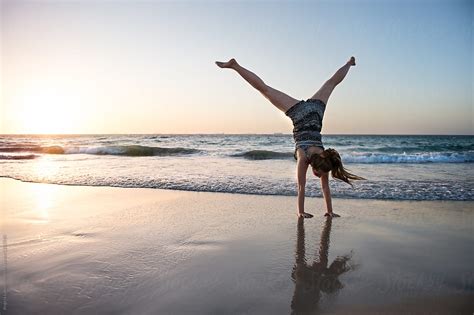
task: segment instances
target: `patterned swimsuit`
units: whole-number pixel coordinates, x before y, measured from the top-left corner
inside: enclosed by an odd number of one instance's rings
[[[294,159],[297,160],[296,152],[298,148],[302,148],[305,152],[307,160],[309,158],[307,149],[311,146],[321,147],[324,151],[324,147],[321,138],[322,122],[326,106],[324,102],[318,99],[307,99],[306,101],[302,100],[297,103],[285,112],[286,116],[290,117],[293,123],[293,136],[295,143]]]

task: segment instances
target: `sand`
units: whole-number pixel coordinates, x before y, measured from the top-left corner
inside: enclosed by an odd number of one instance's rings
[[[415,201],[395,201],[335,199],[333,205],[340,218],[328,219],[323,217],[324,201],[319,198],[307,198],[305,210],[316,215],[313,219],[296,220],[296,197],[248,195],[104,187],[88,187],[27,183],[0,177],[2,254],[0,261],[1,314],[286,314],[470,314],[474,312],[474,289],[473,202]]]

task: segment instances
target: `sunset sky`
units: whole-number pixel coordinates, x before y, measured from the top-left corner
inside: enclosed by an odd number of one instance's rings
[[[1,0],[1,74],[0,133],[292,133],[291,121],[232,70],[218,68],[214,62],[236,58],[241,65],[255,72],[269,85],[299,100],[311,97],[328,78],[354,54],[357,64],[329,98],[322,134],[473,134],[473,1],[234,1],[107,1],[103,0],[65,1],[35,1]]]

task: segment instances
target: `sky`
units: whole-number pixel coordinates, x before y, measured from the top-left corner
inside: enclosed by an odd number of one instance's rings
[[[299,100],[310,98],[330,76],[352,56],[356,57],[356,64],[329,98],[323,124],[322,134],[474,134],[473,127],[473,1],[374,0],[370,1],[144,1],[83,0],[43,1],[1,0],[1,58],[0,133],[245,133],[292,133],[292,121],[231,69],[220,69],[214,62],[234,58],[243,66],[260,76],[266,84]]]

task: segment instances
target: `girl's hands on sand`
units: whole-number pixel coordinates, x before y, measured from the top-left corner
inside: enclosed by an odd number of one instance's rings
[[[313,216],[313,215],[309,213],[303,212],[304,213],[299,213],[297,214],[298,218],[312,218]]]

